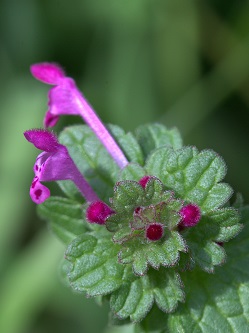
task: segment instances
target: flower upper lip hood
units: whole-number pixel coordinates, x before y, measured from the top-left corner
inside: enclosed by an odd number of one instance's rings
[[[42,184],[41,181],[48,181],[69,180],[73,181],[87,201],[90,202],[99,200],[99,198],[85,179],[80,172],[70,156],[66,147],[60,144],[54,134],[46,130],[38,129],[29,130],[24,133],[25,138],[37,148],[44,151],[37,157],[34,167],[35,176],[30,187],[30,196],[35,203],[40,204],[46,200],[50,195],[49,189]]]
[[[30,67],[31,72],[34,77],[42,82],[52,85],[59,85],[64,78],[66,78],[66,76],[62,68],[56,64],[44,62],[44,63],[35,64]]]
[[[44,127],[51,127],[57,124],[60,115],[78,115],[82,117],[86,123],[92,130],[105,147],[114,160],[118,165],[121,168],[125,167],[128,163],[127,159],[122,151],[105,126],[103,124],[93,109],[78,89],[73,79],[69,77],[67,77],[61,67],[56,64],[50,63],[40,63],[32,65],[30,69],[33,76],[37,79],[43,82],[54,86],[49,93],[49,100],[48,105],[49,107],[44,119]]]

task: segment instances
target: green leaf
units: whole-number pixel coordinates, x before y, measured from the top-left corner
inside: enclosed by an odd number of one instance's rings
[[[215,274],[208,274],[198,270],[183,272],[181,276],[185,285],[186,299],[185,303],[179,305],[176,311],[168,316],[164,314],[154,307],[153,309],[139,326],[136,332],[145,333],[153,332],[168,333],[182,332],[187,333],[197,332],[200,333],[216,333],[225,332],[229,333],[248,332],[249,312],[249,305],[248,301],[249,297],[249,205],[240,210],[244,227],[240,235],[224,246],[228,255],[227,263],[221,267],[216,268]]]
[[[164,186],[160,180],[154,177],[151,177],[148,181],[146,185],[144,190],[145,192],[145,197],[148,204],[154,204],[164,201],[162,200],[168,201],[172,195],[172,193],[171,192],[167,192],[166,195],[166,199],[162,197]]]
[[[226,242],[231,239],[235,237],[242,229],[243,225],[238,223],[240,220],[240,216],[237,210],[233,208],[224,208],[208,213],[208,217],[212,219],[212,222],[219,226],[219,232],[215,239],[214,240],[218,242]]]
[[[241,221],[240,220],[240,216],[237,210],[231,207],[229,208],[223,208],[208,212],[207,214],[202,216],[202,217],[198,224],[193,228],[187,228],[183,233],[184,238],[189,239],[197,243],[207,241],[226,242],[237,235],[241,231],[243,226],[237,222]]]
[[[137,164],[133,163],[129,163],[126,167],[121,170],[118,181],[125,180],[130,180],[139,181],[142,177],[146,175],[146,172],[144,168]]]
[[[132,263],[133,273],[139,276],[143,276],[147,272],[149,265],[155,269],[159,269],[160,265],[161,266],[169,267],[175,265],[178,261],[180,256],[179,253],[180,251],[184,252],[188,251],[186,245],[183,239],[178,232],[174,231],[167,234],[166,237],[159,241],[154,242],[152,241],[145,242],[138,239],[140,238],[135,237],[127,242],[123,248],[119,253],[119,259],[121,263],[128,264]]]
[[[182,140],[179,131],[175,128],[169,130],[161,124],[154,123],[156,124],[151,124],[143,125],[139,126],[136,130],[136,137],[141,147],[145,157],[147,157],[154,149],[162,147],[167,145],[174,149],[178,149],[182,147]]]
[[[133,181],[121,181],[116,184],[114,188],[114,195],[112,199],[112,205],[115,211],[120,212],[118,213],[127,212],[129,213],[134,212],[133,211],[136,206],[140,206],[143,202],[144,192],[143,188],[137,182]]]
[[[87,226],[83,223],[82,210],[82,205],[75,201],[70,199],[59,197],[51,197],[39,206],[38,204],[37,210],[40,217],[48,221],[49,225],[52,230],[56,235],[63,243],[68,244],[75,238],[83,233],[87,231]]]
[[[113,239],[114,242],[117,243],[121,244],[126,241],[131,237],[131,232],[132,234],[131,228],[129,226],[125,226],[121,228],[119,229],[121,230],[119,230],[114,234]]]
[[[113,194],[113,187],[118,177],[119,172],[119,168],[107,151],[91,130],[91,129],[84,125],[74,126],[66,127],[61,133],[59,137],[60,142],[68,148],[70,155],[81,172],[89,182],[100,198],[104,201],[108,202],[109,197]],[[69,182],[63,182],[63,188],[68,196],[75,196],[75,187]]]
[[[109,125],[111,124],[107,125],[107,126],[114,138],[117,142],[124,153],[128,160],[128,161],[137,163],[141,165],[145,164],[144,163],[144,159],[143,154],[141,148],[133,134],[129,132],[127,133],[121,128],[116,125]]]
[[[179,275],[175,271],[171,270],[162,270],[161,275],[154,271],[152,274],[151,281],[153,278],[155,301],[159,309],[165,312],[173,312],[176,308],[178,304],[178,301],[183,302],[185,299],[185,295],[182,289],[183,285]]]
[[[203,269],[208,272],[213,272],[216,265],[219,265],[225,262],[226,256],[224,248],[215,243],[226,242],[237,235],[241,231],[243,226],[238,223],[240,219],[239,213],[236,209],[229,207],[231,208],[224,208],[213,211],[211,211],[202,217],[198,224],[194,227],[183,230],[182,235],[188,245],[190,250],[189,253],[190,257],[187,261],[198,264]],[[186,264],[180,263],[184,266]]]
[[[207,242],[206,244],[202,245],[202,243],[191,243],[189,240],[187,243],[191,252],[191,255],[195,262],[204,270],[210,273],[214,273],[214,266],[220,265],[224,263],[226,259],[226,253],[223,247],[213,242]]]
[[[182,290],[182,284],[178,274],[171,270],[161,268],[159,272],[152,271],[150,270],[147,275],[138,278],[131,274],[126,274],[126,282],[116,291],[112,295],[110,299],[110,304],[112,312],[120,319],[125,319],[129,317],[134,322],[139,322],[146,316],[154,303],[164,312],[173,312],[180,300],[181,303],[184,299],[184,294]]]
[[[231,187],[227,184],[223,183],[219,183],[224,177],[226,173],[226,165],[221,157],[211,150],[204,150],[199,153],[195,147],[185,147],[176,151],[171,148],[162,148],[158,149],[151,154],[146,162],[145,168],[148,174],[152,174],[160,179],[168,189],[174,190],[176,196],[189,202],[193,202],[200,206],[203,213],[219,208],[229,199],[232,193]]]
[[[123,216],[125,215],[121,212],[122,213],[118,213],[110,215],[106,220],[106,224],[105,224],[108,231],[113,232],[117,231],[123,227],[127,227],[129,224],[129,217]]]
[[[160,222],[161,222],[166,225],[169,230],[171,231],[176,228],[179,223],[181,219],[179,212],[179,211],[182,206],[182,202],[178,200],[174,200],[172,199],[167,201],[166,202],[166,204],[163,209],[160,218],[161,219],[157,221]],[[165,192],[164,192],[165,194],[167,193]]]
[[[110,301],[110,306],[113,313],[120,319],[125,319],[129,317],[133,321],[139,321],[143,319],[149,311],[154,301],[153,291],[150,284],[149,277],[145,276],[140,278],[136,278],[131,276],[131,280],[123,284],[122,287],[112,294]]]
[[[70,261],[72,265],[68,276],[71,286],[76,291],[85,293],[89,296],[106,295],[113,292],[121,286],[123,282],[123,276],[124,266],[118,263],[117,256],[120,247],[116,245],[111,241],[110,237],[101,237],[101,238],[93,233],[89,233],[80,236],[73,241],[69,246],[66,252],[66,259]]]

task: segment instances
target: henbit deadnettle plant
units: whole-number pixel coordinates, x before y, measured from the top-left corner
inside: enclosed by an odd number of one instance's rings
[[[55,86],[49,92],[49,107],[44,120],[45,127],[54,126],[61,115],[80,115],[88,125],[67,127],[61,134],[58,141],[55,135],[47,130],[29,130],[24,133],[26,139],[43,152],[37,158],[34,168],[35,177],[31,185],[30,194],[33,201],[39,205],[38,213],[49,221],[52,229],[67,246],[64,265],[65,277],[73,289],[89,296],[99,296],[110,303],[113,324],[123,324],[130,320],[136,323],[136,332],[179,332],[193,332],[193,325],[207,319],[206,313],[200,317],[192,315],[197,308],[204,312],[206,287],[211,285],[211,297],[216,298],[215,275],[219,286],[223,272],[222,267],[212,278],[208,273],[214,272],[214,268],[224,263],[226,259],[225,243],[236,236],[241,230],[239,207],[243,218],[242,204],[237,200],[237,209],[228,203],[233,189],[227,184],[221,182],[226,174],[226,166],[222,158],[211,150],[198,151],[195,147],[184,147],[177,129],[169,130],[161,124],[142,125],[137,130],[135,136],[113,125],[104,126],[90,105],[79,91],[74,81],[65,75],[63,70],[56,64],[44,63],[31,66],[31,71],[34,77],[41,81]],[[50,197],[50,191],[40,182],[57,181],[68,198]],[[216,302],[213,300],[213,314],[217,315],[216,310]],[[222,329],[226,328],[227,321],[222,321]],[[64,181],[71,180],[76,186]],[[227,280],[230,274],[225,273]],[[227,285],[224,279],[224,289]]]

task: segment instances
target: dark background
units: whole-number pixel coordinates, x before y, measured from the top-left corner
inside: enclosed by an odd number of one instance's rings
[[[36,217],[35,208],[29,197],[29,188],[33,173],[32,168],[37,152],[23,137],[23,130],[42,126],[42,121],[46,108],[48,87],[34,80],[29,73],[30,64],[43,61],[53,61],[61,64],[70,76],[75,78],[80,88],[104,121],[114,123],[132,131],[139,124],[157,120],[169,127],[175,126],[180,129],[186,145],[195,145],[200,149],[211,148],[223,156],[228,166],[227,180],[236,191],[243,193],[245,201],[249,202],[249,180],[247,174],[249,158],[249,12],[249,2],[241,0],[232,1],[140,0],[57,0],[0,0],[0,109],[1,113],[0,209],[0,333],[104,332],[107,321],[107,307],[98,307],[94,302],[72,292],[60,283],[57,264],[63,256],[63,247],[47,229],[46,225]],[[68,122],[81,122],[81,119],[64,117],[57,127],[57,131]],[[129,332],[128,327],[121,332]]]

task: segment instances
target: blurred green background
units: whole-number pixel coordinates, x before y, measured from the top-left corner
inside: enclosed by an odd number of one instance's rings
[[[63,256],[63,247],[47,229],[46,225],[36,217],[35,208],[29,197],[29,186],[33,176],[32,167],[38,152],[23,138],[23,130],[41,126],[46,107],[48,87],[34,80],[29,73],[30,64],[42,61],[52,61],[60,63],[73,78],[104,121],[117,124],[128,130],[134,130],[137,125],[152,121],[159,121],[169,127],[176,126],[182,131],[185,144],[196,145],[199,149],[212,148],[224,157],[228,165],[227,181],[249,201],[249,180],[247,176],[249,155],[249,2],[244,0],[230,1],[142,0],[75,0],[71,2],[64,0],[0,0],[0,101],[1,111],[0,218],[0,332],[7,333],[77,332],[84,333],[115,332],[106,328],[108,308],[97,306],[94,302],[72,292],[60,283],[57,265]],[[81,121],[80,119],[63,117],[56,130],[63,127],[67,121]]]

